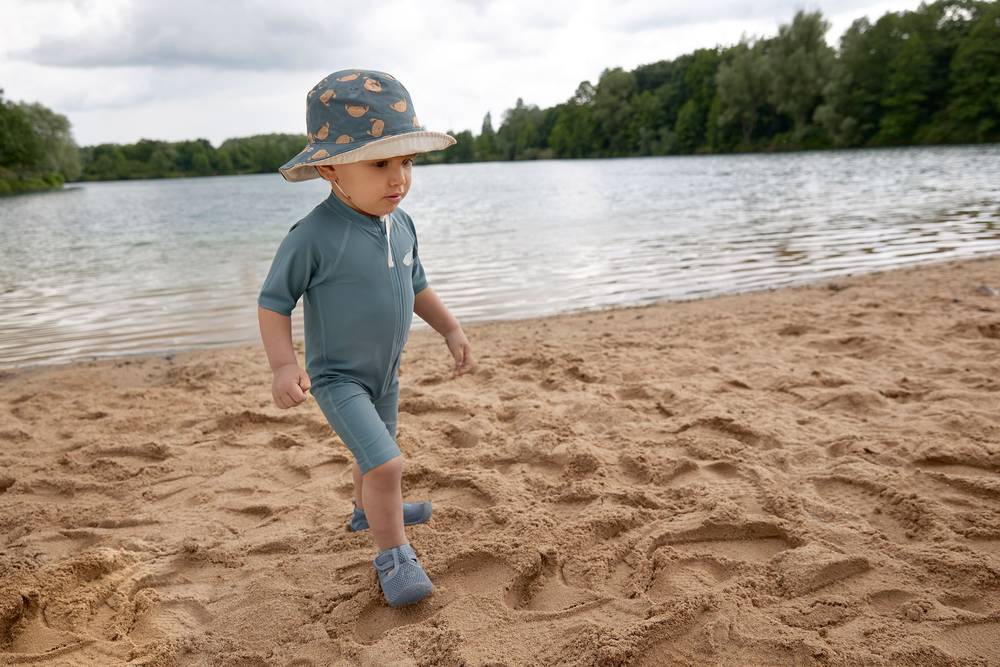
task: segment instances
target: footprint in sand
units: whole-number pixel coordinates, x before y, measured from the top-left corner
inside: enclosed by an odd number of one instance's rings
[[[975,595],[943,595],[937,599],[943,604],[954,608],[985,615],[991,613],[991,607],[981,596]]]
[[[926,458],[914,462],[917,467],[933,472],[975,478],[983,478],[991,480],[1000,481],[1000,472],[987,466],[974,463],[962,463],[949,458]]]
[[[729,417],[714,417],[702,418],[685,424],[673,432],[678,434],[683,433],[693,436],[701,434],[731,438],[749,447],[764,449],[770,449],[782,447],[782,443],[773,436],[756,430]]]
[[[404,492],[408,498],[424,500],[437,504],[456,507],[468,510],[495,506],[495,500],[487,490],[474,478],[428,469],[407,469],[404,473],[403,484]]]
[[[957,490],[976,497],[973,502],[977,504],[981,503],[983,498],[1000,501],[1000,473],[991,467],[974,462],[960,462],[950,457],[940,458],[931,457],[916,461],[915,466],[924,474],[936,481]]]
[[[829,628],[843,624],[859,615],[860,611],[850,600],[841,596],[833,596],[810,600],[797,600],[786,603],[777,614],[787,626],[813,630]]]
[[[851,512],[862,518],[870,527],[882,533],[892,541],[904,543],[913,539],[920,528],[921,519],[926,518],[926,512],[912,499],[903,502],[886,489],[872,482],[857,481],[838,477],[815,479],[813,483],[822,498],[829,502],[833,507]]]
[[[693,485],[702,485],[714,496],[720,496],[730,499],[744,509],[747,514],[765,514],[761,501],[761,493],[755,484],[744,477],[736,466],[727,462],[719,461],[704,464],[692,463],[693,467],[685,468],[670,480],[668,485],[675,488]]]
[[[154,595],[143,596],[141,592],[135,599],[139,600],[145,598],[132,626],[128,633],[130,639],[139,644],[180,636],[188,636],[199,633],[211,623],[213,616],[200,600],[188,598],[166,598],[158,591]]]
[[[810,409],[846,413],[855,418],[878,414],[892,407],[888,400],[879,392],[866,388],[857,387],[840,389],[825,392],[817,393],[807,404]]]
[[[489,424],[480,418],[476,418],[460,424],[449,424],[444,429],[444,434],[450,444],[454,447],[460,449],[467,449],[476,447],[482,441],[490,435],[490,428]]]
[[[101,456],[129,458],[135,458],[157,462],[164,461],[174,456],[172,448],[164,444],[153,442],[147,442],[142,444],[132,445],[109,446],[88,448],[84,450],[86,453]]]
[[[868,602],[873,608],[886,615],[894,616],[897,609],[903,604],[917,597],[918,593],[897,589],[886,589],[871,593],[868,597]]]
[[[771,523],[758,521],[736,524],[708,524],[692,529],[680,531],[670,531],[654,537],[647,549],[647,555],[651,556],[656,549],[666,545],[684,554],[714,557],[723,556],[732,560],[754,563],[761,563],[770,560],[774,555],[798,545],[798,541],[788,535],[785,530]]]
[[[446,402],[433,398],[418,396],[409,396],[400,400],[398,410],[412,415],[422,415],[430,413],[446,413],[458,415],[465,415],[468,411],[460,405],[450,402]]]
[[[0,442],[2,442],[9,446],[16,443],[24,443],[33,440],[34,438],[31,434],[21,429],[8,429],[6,430],[0,431]]]
[[[616,392],[619,399],[629,401],[639,401],[652,399],[654,397],[647,386],[640,384],[634,384],[622,387]]]
[[[295,421],[294,417],[288,416],[273,416],[258,412],[247,410],[239,412],[227,414],[214,420],[214,423],[206,426],[202,429],[202,433],[206,434],[220,431],[224,432],[241,431],[258,428],[262,426],[272,426],[278,424],[289,424]]]
[[[566,580],[562,566],[553,560],[542,561],[541,566],[529,574],[519,577],[511,584],[504,597],[505,602],[511,609],[535,611],[560,611],[572,608],[595,599],[594,594],[570,585]]]
[[[124,608],[120,587],[128,585],[134,560],[122,551],[104,548],[97,548],[40,569],[29,579],[19,582],[15,577],[9,590],[17,591],[23,588],[28,594],[16,594],[16,598],[4,599],[0,593],[0,608],[6,609],[0,629],[5,637],[4,650],[17,656],[19,662],[34,663],[60,656],[73,664],[92,664],[93,657],[80,652],[96,640],[112,637],[120,628],[120,617],[126,616],[130,610]]]
[[[551,484],[560,484],[562,479],[563,467],[558,464],[542,460],[536,456],[522,457],[512,460],[490,461],[483,461],[483,465],[497,471],[506,478],[510,479],[523,480],[530,478],[539,478]]]
[[[732,577],[736,572],[731,566],[723,565],[713,558],[703,557],[673,559],[663,557],[658,551],[653,561],[653,570],[651,579],[646,587],[645,592],[653,601],[664,601],[687,595],[706,593]]]
[[[955,658],[966,660],[986,661],[982,664],[1000,664],[1000,642],[996,641],[1000,634],[1000,622],[993,620],[979,623],[961,623],[942,632],[936,639],[931,641],[941,647],[949,654]]]
[[[35,533],[34,539],[46,544],[45,553],[45,559],[49,562],[55,563],[69,557],[80,553],[102,541],[105,537],[97,531],[92,529],[57,529],[57,530]]]
[[[622,542],[618,557],[610,560],[603,578],[590,579],[601,592],[623,599],[635,598],[645,595],[655,600],[666,600],[678,595],[703,593],[725,582],[740,570],[739,562],[760,566],[776,555],[797,545],[798,541],[788,536],[783,529],[767,522],[749,522],[742,524],[707,524],[694,529],[654,533],[647,537],[633,535],[631,545]]]

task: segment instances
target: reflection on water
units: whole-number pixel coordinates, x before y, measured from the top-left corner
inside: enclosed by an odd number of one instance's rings
[[[476,164],[416,168],[412,191],[403,206],[416,220],[423,261],[431,284],[461,321],[523,317],[763,288],[906,264],[1000,252],[1000,145],[784,154]],[[276,175],[87,184],[56,193],[0,199],[0,367],[256,341],[256,295],[277,246],[289,226],[326,195],[323,182],[288,184]],[[301,336],[301,309],[292,316],[297,338]]]

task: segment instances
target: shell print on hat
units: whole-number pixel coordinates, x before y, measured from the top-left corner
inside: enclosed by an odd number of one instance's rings
[[[456,141],[446,133],[427,131],[418,120],[408,91],[398,80],[386,73],[372,70],[351,69],[334,72],[315,85],[307,96],[307,147],[279,169],[286,180],[299,181],[319,177],[314,164],[340,164],[445,149]]]
[[[349,115],[355,118],[359,118],[369,111],[369,107],[366,105],[358,105],[346,104],[345,107],[346,110]]]

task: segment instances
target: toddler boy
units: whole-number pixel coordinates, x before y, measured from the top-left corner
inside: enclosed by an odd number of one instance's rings
[[[309,390],[332,426],[354,456],[354,511],[349,525],[352,530],[370,529],[379,552],[373,561],[385,599],[395,608],[427,598],[434,589],[404,533],[404,526],[428,521],[431,514],[431,502],[402,503],[402,457],[395,440],[399,391],[398,368],[414,312],[442,335],[455,360],[454,378],[474,368],[470,343],[456,320],[429,286],[419,256],[416,230],[410,216],[397,207],[411,185],[412,157],[418,153],[444,149],[457,142],[448,134],[424,130],[417,119],[409,93],[395,78],[383,72],[353,69],[334,72],[318,83],[307,95],[307,147],[279,169],[286,180],[294,182],[323,177],[331,186],[330,196],[292,226],[278,248],[257,300],[261,336],[273,375],[272,394],[277,406],[288,409],[304,401]],[[291,311],[303,297],[306,369],[299,368],[291,340]]]

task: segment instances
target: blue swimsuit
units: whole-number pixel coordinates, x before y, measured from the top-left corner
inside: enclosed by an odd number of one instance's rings
[[[278,248],[257,300],[261,307],[288,316],[303,296],[306,368],[311,380],[311,391],[334,430],[350,449],[363,473],[401,454],[395,441],[399,391],[398,368],[411,325],[415,295],[428,285],[419,259],[416,232],[411,218],[399,208],[382,218],[356,212],[331,192],[327,199],[292,226]]]

